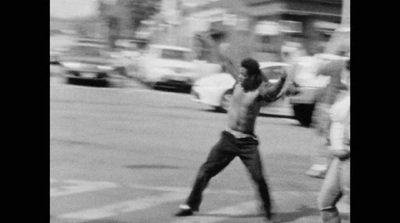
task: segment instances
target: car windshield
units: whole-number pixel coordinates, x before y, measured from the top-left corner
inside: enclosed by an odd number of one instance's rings
[[[87,57],[85,56],[94,57],[99,57],[103,55],[102,51],[103,51],[102,47],[98,46],[74,46],[72,47],[71,47],[68,53],[69,55],[74,56],[80,56]]]
[[[284,68],[281,66],[272,66],[274,67],[270,67],[262,69],[262,72],[265,78],[271,82],[275,82],[279,80],[284,73],[286,72]]]
[[[167,59],[181,60],[188,61],[189,59],[188,52],[176,50],[168,49],[162,49],[161,56],[162,58]]]

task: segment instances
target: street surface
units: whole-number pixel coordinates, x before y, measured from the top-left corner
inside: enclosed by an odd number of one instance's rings
[[[198,169],[205,160],[210,148],[217,142],[226,122],[226,114],[214,112],[210,107],[191,101],[189,94],[150,90],[132,81],[119,88],[104,88],[67,85],[55,75],[50,80],[50,222],[55,223],[80,222],[91,223],[246,223],[263,222],[263,218],[258,214],[257,196],[252,183],[240,159],[236,159],[222,172],[212,179],[205,193],[200,212],[194,216],[177,218],[173,216],[188,195]],[[265,173],[271,189],[276,211],[282,222],[305,223],[321,222],[316,205],[317,195],[323,180],[307,177],[305,173],[312,163],[313,156],[322,140],[317,137],[314,130],[302,127],[293,119],[263,115],[257,119],[256,133],[260,140],[260,150],[264,164]],[[349,206],[341,201],[340,207],[345,223],[349,222]]]

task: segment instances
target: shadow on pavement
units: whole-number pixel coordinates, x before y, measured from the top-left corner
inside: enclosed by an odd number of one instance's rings
[[[318,209],[312,208],[306,206],[302,206],[295,211],[293,212],[289,212],[277,213],[277,222],[282,223],[289,223],[301,218],[306,218],[312,216],[318,216],[320,215]],[[240,215],[220,214],[196,214],[198,216],[207,217],[211,217],[232,218],[256,218],[263,217],[263,215],[261,214],[244,214]]]
[[[307,217],[312,216],[319,216],[320,214],[317,208],[311,208],[303,205],[295,211],[293,212],[282,212],[277,214],[277,218],[278,218],[280,223],[292,222],[298,219]]]
[[[154,90],[166,92],[172,92],[177,93],[190,94],[191,90],[189,87],[189,89],[181,88],[174,88],[158,87],[154,87]]]
[[[100,220],[93,220],[81,222],[84,223],[129,223],[124,221],[120,221],[109,219],[104,219]]]
[[[67,80],[68,85],[69,84],[83,86],[100,87],[104,88],[109,87],[110,87],[110,83],[108,81],[104,80],[94,80],[76,79],[71,79]]]
[[[131,169],[179,169],[181,168],[177,166],[165,165],[153,164],[149,164],[147,165],[125,165],[124,167]]]
[[[230,218],[256,218],[263,217],[263,215],[261,214],[243,214],[239,215],[223,214],[217,214],[219,213],[212,214],[208,214],[204,213],[206,214],[196,214],[196,216],[207,217],[213,217]]]
[[[259,116],[261,117],[265,117],[278,118],[293,119],[295,118],[293,117],[282,115],[272,114],[260,113]]]

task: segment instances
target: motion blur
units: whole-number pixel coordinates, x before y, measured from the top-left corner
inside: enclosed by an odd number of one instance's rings
[[[277,206],[277,212],[285,222],[322,222],[317,199],[332,159],[326,156],[330,149],[331,107],[345,94],[350,94],[350,0],[303,1],[297,0],[50,0],[50,124],[51,222],[80,222],[96,220],[107,222],[147,222],[191,222],[189,218],[177,219],[172,216],[175,209],[185,198],[194,178],[194,174],[224,127],[236,81],[229,73],[232,68],[239,70],[241,61],[250,57],[258,61],[263,81],[273,84],[285,77],[283,89],[275,101],[263,102],[256,127],[257,135],[260,139],[260,155],[268,175],[267,179]],[[258,204],[253,202],[253,191],[248,184],[247,174],[236,174],[245,169],[235,160],[205,192],[206,200],[199,215],[190,216],[194,222],[209,222],[242,223],[259,221]],[[336,205],[343,222],[350,222],[349,196],[345,195]],[[217,47],[222,57],[214,52]]]

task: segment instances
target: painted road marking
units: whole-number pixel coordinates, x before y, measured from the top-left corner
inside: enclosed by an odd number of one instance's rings
[[[88,192],[96,191],[105,189],[114,188],[118,187],[118,185],[114,183],[108,182],[94,182],[90,181],[74,180],[66,180],[60,182],[65,183],[69,185],[55,188],[50,188],[50,197],[56,197],[74,194]],[[50,182],[56,182],[56,180],[54,179],[50,179]]]
[[[177,192],[189,194],[192,188],[190,187],[179,187],[159,186],[153,186],[145,185],[133,184],[135,185],[130,185],[130,187],[138,189],[151,190],[164,191],[173,192]],[[252,191],[248,191],[228,190],[214,190],[207,188],[204,192],[205,194],[210,193],[216,193],[218,194],[223,193],[227,194],[244,195],[254,194],[254,192]]]
[[[184,199],[188,195],[181,193],[177,193],[168,193],[161,195],[148,197],[127,201],[106,206],[98,208],[90,209],[72,213],[60,215],[58,218],[67,219],[92,220],[100,219],[114,216],[120,214],[146,209],[163,203],[175,201]]]
[[[139,189],[154,190],[168,192],[162,195],[148,197],[116,203],[98,208],[93,208],[76,212],[64,214],[57,217],[61,219],[92,220],[101,219],[115,216],[121,214],[144,210],[164,203],[183,200],[187,197],[191,188],[185,187],[150,186],[134,184],[129,186],[134,189]],[[258,201],[253,200],[206,213],[201,213],[190,218],[179,219],[172,223],[193,223],[195,222],[210,223],[225,221],[233,217],[247,216],[248,217],[253,215],[256,217],[260,216],[257,212]],[[51,182],[61,182],[71,184],[68,186],[64,186],[62,190],[51,190],[51,197],[54,197],[99,190],[109,188],[116,188],[117,184],[106,182],[92,182],[77,180],[68,180],[62,181],[54,179],[50,179]],[[281,191],[280,191],[272,192],[272,197],[275,202],[278,210],[281,202],[285,203],[291,200],[296,200],[305,196],[317,197],[318,192]],[[228,191],[210,190],[206,189],[205,193],[233,193],[239,195],[246,195],[253,194],[253,191]],[[350,214],[350,206],[340,201],[338,208],[342,214]],[[313,222],[320,217],[313,216],[309,216],[305,218],[298,219],[295,221]]]
[[[254,217],[257,217],[261,214],[257,213],[256,214],[257,206],[257,202],[255,201],[251,201],[247,202],[244,202],[237,205],[224,208],[209,212],[199,215],[194,215],[189,218],[181,218],[176,221],[171,222],[174,223],[199,223],[197,222],[206,223],[214,223],[223,221],[228,219],[234,216],[240,216],[245,215],[247,216],[254,215]]]

